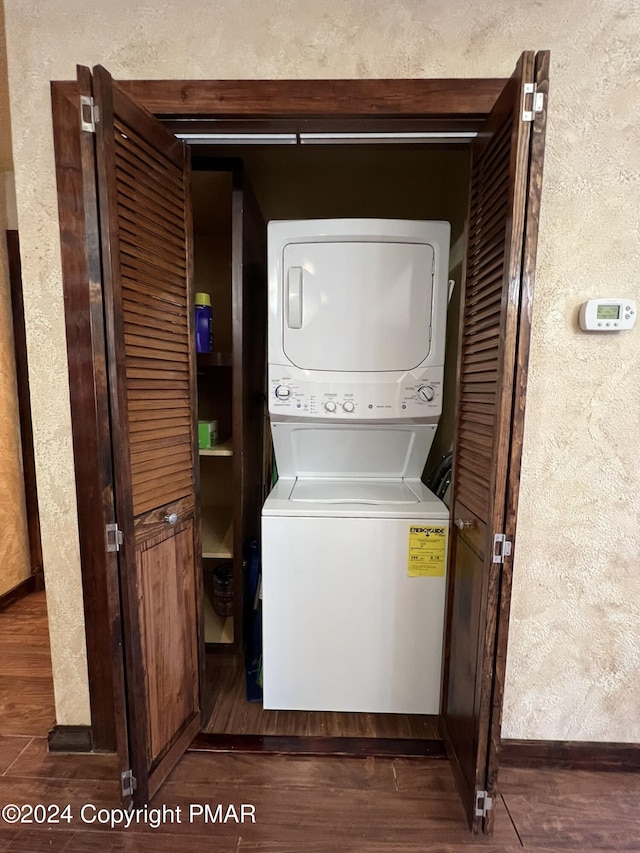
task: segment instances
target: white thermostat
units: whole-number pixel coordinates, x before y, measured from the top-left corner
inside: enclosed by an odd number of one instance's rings
[[[579,323],[582,330],[604,332],[625,330],[632,329],[635,323],[636,313],[636,304],[634,300],[623,298],[615,298],[613,299],[592,299],[585,302],[581,305],[579,315]]]

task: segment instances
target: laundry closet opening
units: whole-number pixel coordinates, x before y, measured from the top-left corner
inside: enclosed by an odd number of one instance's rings
[[[465,221],[469,202],[469,147],[468,143],[359,144],[306,145],[193,145],[191,149],[194,252],[194,289],[200,301],[210,302],[212,315],[212,351],[197,354],[200,499],[202,532],[203,602],[206,673],[203,689],[203,732],[222,735],[266,735],[395,738],[435,740],[441,737],[437,715],[309,710],[264,710],[262,703],[260,584],[261,508],[278,475],[274,462],[266,400],[266,328],[267,310],[266,223],[279,220],[373,219],[450,222],[451,231],[447,276],[452,283],[446,318],[445,366],[441,417],[422,476],[423,483],[445,495],[453,441],[460,298]],[[346,636],[358,643],[362,613],[352,604]],[[310,591],[298,601],[304,624],[304,612],[322,606]],[[350,579],[336,581],[330,594],[339,600]],[[327,613],[327,641],[336,627]],[[297,558],[302,565],[311,556],[302,549]],[[327,349],[339,345],[337,341],[326,340]],[[402,623],[401,609],[392,618]],[[402,608],[402,604],[389,601],[389,607]]]
[[[234,700],[223,695],[222,661],[241,661],[255,627],[245,578],[253,573],[249,543],[260,538],[260,513],[272,481],[265,394],[265,220],[314,216],[364,223],[380,215],[386,223],[440,220],[451,222],[453,280],[463,279],[459,344],[455,340],[457,287],[452,291],[442,418],[428,468],[450,447],[451,423],[455,421],[455,466],[450,526],[442,696],[434,711],[472,830],[489,832],[496,789],[512,569],[515,540],[548,88],[549,52],[524,51],[509,78],[429,80],[114,80],[104,67],[78,67],[76,80],[51,83],[74,456],[91,709],[91,739],[96,749],[119,751],[123,797],[140,805],[150,799],[211,716],[216,694],[231,719]],[[350,133],[466,133],[466,141],[450,147],[408,144],[309,145],[308,132]],[[284,132],[300,145],[257,146],[183,146],[184,133]],[[194,215],[196,287],[213,311],[213,351],[195,357],[192,296]],[[209,623],[209,654],[203,653],[203,553],[204,583],[219,612]],[[358,606],[361,583],[351,587],[348,616],[366,626],[367,606]],[[331,586],[336,602],[346,601],[347,570]],[[429,389],[416,387],[401,402],[412,408]],[[317,606],[296,612],[305,638],[304,614],[325,612]],[[365,644],[360,659],[369,665],[379,659]],[[465,219],[464,274],[457,270]],[[284,711],[275,715],[293,732],[293,719]],[[335,353],[334,337],[327,326],[326,352]],[[245,712],[249,709],[239,673],[237,681]],[[376,520],[372,529],[379,544],[386,544]],[[199,448],[198,416],[207,425]],[[426,490],[413,463],[416,490]],[[335,402],[346,412],[346,390]],[[335,641],[331,623],[320,634]],[[301,548],[316,559],[320,548]],[[209,741],[212,749],[235,747]],[[382,751],[381,738],[368,743]]]

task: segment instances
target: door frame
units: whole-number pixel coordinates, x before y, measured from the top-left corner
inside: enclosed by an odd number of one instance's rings
[[[113,474],[109,458],[104,339],[101,296],[95,292],[95,276],[88,267],[84,241],[97,238],[86,230],[82,190],[82,141],[72,142],[71,137],[78,139],[79,94],[76,82],[52,82],[54,133],[61,227],[63,282],[65,300],[82,575],[83,581],[93,745],[97,749],[121,752],[126,746],[126,690],[123,677],[122,632],[116,559],[104,549],[104,525],[113,521]],[[268,80],[180,81],[140,80],[118,81],[120,87],[175,132],[186,118],[191,132],[223,127],[228,130],[309,131],[318,130],[351,131],[479,130],[509,78],[420,80]],[[518,360],[519,371],[514,384],[514,410],[519,416],[509,454],[510,533],[515,534],[523,417],[526,397],[526,361],[531,322],[530,298],[521,304],[519,322],[522,345]],[[500,622],[495,660],[504,662],[506,655],[511,573],[502,572],[500,592]],[[498,736],[504,666],[498,665],[492,729]],[[527,294],[531,298],[533,274],[529,275]]]

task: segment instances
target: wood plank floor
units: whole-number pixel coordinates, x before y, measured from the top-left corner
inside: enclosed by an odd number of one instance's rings
[[[264,710],[261,703],[248,702],[246,698],[245,677],[241,658],[229,655],[213,654],[207,656],[207,687],[211,692],[212,711],[208,722],[202,730],[208,733],[295,736],[373,738],[411,738],[433,740],[439,738],[438,716],[418,715],[283,711]]]
[[[55,721],[55,713],[45,593],[41,591],[21,599],[0,613],[0,733],[7,735],[46,736]]]
[[[500,773],[500,796],[496,803],[496,825],[493,839],[471,839],[446,760],[280,756],[190,753],[185,755],[155,798],[151,807],[181,808],[182,823],[164,823],[156,829],[142,822],[125,831],[82,821],[82,806],[90,805],[86,817],[92,820],[96,807],[114,809],[120,804],[115,756],[48,754],[42,721],[52,714],[53,703],[49,664],[43,662],[43,636],[34,627],[43,625],[44,599],[32,597],[22,608],[15,604],[16,628],[23,626],[23,643],[16,643],[7,610],[0,614],[0,675],[8,667],[20,688],[20,678],[42,679],[38,690],[22,688],[34,701],[22,708],[18,697],[7,688],[9,700],[0,706],[0,804],[70,804],[72,822],[45,826],[0,824],[0,853],[130,853],[204,853],[334,853],[454,853],[479,849],[486,853],[610,851],[640,851],[640,774],[507,768]],[[188,822],[189,804],[207,804],[213,809],[219,804],[253,805],[256,822],[205,824],[200,816]],[[30,611],[33,630],[25,628],[24,616]],[[35,696],[42,700],[42,712],[36,711]],[[20,674],[20,658],[29,672]]]

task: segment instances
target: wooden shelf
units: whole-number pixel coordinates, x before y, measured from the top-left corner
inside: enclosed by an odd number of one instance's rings
[[[201,506],[202,558],[225,558],[229,559],[233,557],[233,537],[232,514],[230,507],[213,506]]]
[[[196,362],[198,369],[202,368],[231,367],[233,360],[232,353],[228,352],[212,352],[210,353],[196,353]]]
[[[203,449],[199,449],[199,456],[233,456],[233,451],[232,440],[228,438],[225,442],[220,442],[211,448]]]
[[[233,616],[227,617],[223,617],[216,613],[209,597],[205,592],[203,599],[204,629],[205,639],[205,643],[221,644],[232,644],[234,641],[234,623]]]

